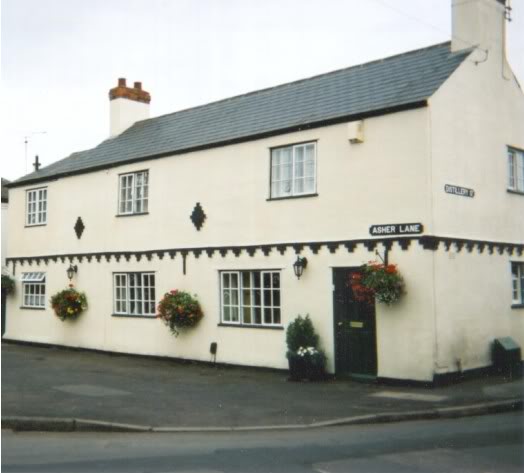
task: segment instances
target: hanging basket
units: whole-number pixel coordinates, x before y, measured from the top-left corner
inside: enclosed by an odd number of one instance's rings
[[[180,329],[189,328],[196,326],[203,316],[203,312],[197,299],[187,292],[176,290],[172,290],[164,295],[159,304],[157,318],[160,318],[171,330],[176,337],[180,334]]]
[[[355,300],[371,304],[375,300],[386,305],[390,305],[398,301],[405,292],[403,279],[398,270],[396,265],[390,264],[387,265],[372,261],[367,264],[360,267],[358,271],[354,272],[349,278],[348,285],[352,289]]]
[[[51,297],[50,302],[53,309],[58,318],[63,321],[76,319],[88,307],[87,300],[85,293],[78,292],[71,284],[70,287],[57,293]]]

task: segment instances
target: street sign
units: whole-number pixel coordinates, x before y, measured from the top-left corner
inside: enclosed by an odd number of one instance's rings
[[[473,198],[476,192],[472,189],[462,187],[448,184],[445,184],[444,189],[446,193],[455,195],[460,196]]]
[[[394,224],[372,225],[369,231],[372,236],[398,235],[415,234],[421,234],[423,231],[423,225],[420,223],[402,223],[400,224]]]

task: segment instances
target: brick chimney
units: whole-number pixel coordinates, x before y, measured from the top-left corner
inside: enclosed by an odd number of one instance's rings
[[[135,123],[135,122],[149,118],[149,105],[151,98],[149,93],[143,90],[141,82],[135,82],[133,87],[127,87],[125,78],[119,78],[117,87],[110,89],[109,93],[110,105],[110,138],[120,134]]]
[[[469,48],[476,46],[484,50],[488,50],[491,58],[502,56],[505,60],[506,20],[507,9],[505,0],[452,0],[452,51],[456,51]]]

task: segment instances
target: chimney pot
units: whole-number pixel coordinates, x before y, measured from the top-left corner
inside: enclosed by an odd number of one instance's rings
[[[134,82],[134,88],[138,90],[141,90],[142,88],[142,83],[140,82]]]
[[[118,81],[118,87],[126,87],[126,79],[124,78],[119,78]]]

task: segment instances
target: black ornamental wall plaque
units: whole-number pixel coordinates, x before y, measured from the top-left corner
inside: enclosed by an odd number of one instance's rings
[[[198,231],[201,229],[206,218],[206,214],[204,212],[202,207],[199,202],[197,202],[190,217],[191,220],[195,226]]]
[[[85,230],[85,226],[81,218],[82,217],[78,217],[74,227],[74,230],[78,239],[80,239],[82,235],[84,230]]]

